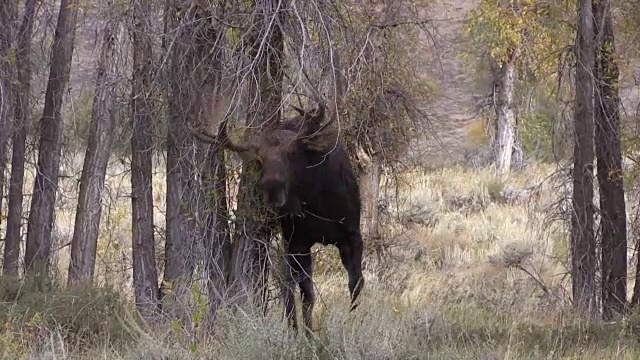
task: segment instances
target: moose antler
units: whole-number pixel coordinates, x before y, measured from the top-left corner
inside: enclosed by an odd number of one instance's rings
[[[295,105],[290,105],[300,116],[300,121],[302,121],[302,125],[299,132],[298,137],[309,137],[321,130],[327,127],[331,123],[333,119],[330,119],[329,122],[321,126],[322,121],[324,121],[325,114],[326,108],[319,94],[314,93],[314,97],[319,106],[314,111],[307,111]]]
[[[189,123],[190,130],[195,137],[201,141],[212,144],[221,144],[230,150],[242,154],[251,154],[255,152],[255,148],[252,143],[238,143],[234,142],[229,138],[227,130],[228,123],[227,110],[230,100],[227,96],[215,96],[211,102],[211,117],[212,121],[208,127],[207,126],[196,128]],[[216,135],[212,132],[211,125],[220,122],[218,129],[215,130]]]
[[[294,105],[291,105],[291,106],[294,110],[298,112],[302,119],[303,118],[306,116],[307,112],[303,109]]]
[[[315,114],[310,116],[303,110],[294,106],[293,107],[301,116],[305,121],[300,132],[300,136],[304,138],[303,141],[309,148],[319,150],[326,147],[326,143],[331,139],[335,140],[338,135],[336,131],[326,131],[327,128],[335,122],[338,116],[338,112],[342,105],[348,86],[348,80],[343,72],[339,55],[337,52],[333,51],[330,55],[332,57],[333,75],[335,83],[334,87],[333,96],[329,110],[329,119],[323,124],[321,124],[325,117],[325,112],[326,108],[322,97],[315,87],[310,88],[313,97],[319,105]],[[310,78],[303,67],[303,73],[309,82]]]
[[[328,121],[322,123],[325,119],[326,107],[322,102],[319,102],[319,106],[315,109],[311,111],[305,111],[292,105],[295,110],[301,114],[302,125],[299,130],[297,136],[310,150],[321,151],[325,149],[329,138],[335,138],[336,134],[333,132],[325,130],[334,122],[335,117],[331,116]]]
[[[295,106],[291,106],[301,115],[300,121],[303,123],[298,132],[298,138],[303,138],[307,139],[315,136],[319,132],[328,126],[329,122],[323,125],[322,123],[325,119],[325,106],[320,102],[317,108],[311,111],[306,111]]]

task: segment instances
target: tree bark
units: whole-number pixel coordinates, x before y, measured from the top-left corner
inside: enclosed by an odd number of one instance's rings
[[[259,171],[257,162],[245,162],[241,177],[236,214],[235,233],[232,252],[231,279],[232,290],[240,305],[251,302],[266,311],[266,294],[269,269],[268,246],[276,224],[274,220],[270,219],[262,200],[262,194],[256,187]],[[283,23],[283,9],[286,1],[268,0],[255,5],[261,28],[257,29],[251,55],[255,62],[253,73],[257,82],[255,92],[258,98],[256,102],[257,110],[248,112],[266,122],[260,125],[268,127],[273,126],[281,117],[282,90],[284,47],[283,34],[279,24]],[[264,47],[259,45],[266,39]],[[251,119],[246,120],[251,124]]]
[[[23,192],[24,180],[25,146],[28,122],[30,115],[29,97],[31,90],[31,60],[30,53],[36,5],[36,0],[26,0],[23,18],[17,36],[16,58],[17,62],[17,90],[14,97],[14,124],[12,144],[11,174],[9,186],[9,192],[7,224],[4,253],[3,270],[5,275],[17,276],[19,271],[21,228],[23,216]]]
[[[171,11],[166,28],[175,33],[176,39],[172,51],[169,103],[169,116],[167,146],[167,169],[166,232],[164,278],[163,285],[163,306],[176,318],[186,318],[188,311],[184,308],[190,301],[190,287],[192,283],[192,277],[198,258],[198,240],[203,234],[197,206],[202,199],[199,199],[197,165],[200,159],[204,159],[203,152],[199,151],[189,130],[188,123],[200,111],[202,91],[199,87],[203,80],[200,76],[207,73],[208,68],[205,62],[207,52],[200,48],[198,42],[207,39],[207,30],[211,25],[203,9],[196,4],[184,12],[176,11],[177,4],[170,0]],[[171,286],[171,292],[164,291],[165,284]]]
[[[360,193],[362,204],[362,220],[363,238],[367,241],[374,241],[379,239],[378,216],[378,203],[380,183],[381,161],[377,155],[369,156],[364,150],[360,149],[358,156],[360,169],[359,174]]]
[[[574,146],[573,187],[573,206],[571,240],[572,274],[572,289],[574,306],[579,309],[597,315],[597,310],[595,302],[596,292],[596,250],[594,234],[593,180],[594,138],[593,73],[595,60],[592,0],[579,0],[578,40],[576,48],[576,93],[574,117],[575,141]]]
[[[510,170],[513,171],[513,170],[518,171],[523,169],[525,164],[525,156],[521,137],[518,126],[518,120],[516,116],[515,129],[515,133],[514,144],[511,159],[511,165]]]
[[[132,189],[132,241],[133,275],[134,289],[137,308],[143,317],[151,319],[158,309],[159,304],[158,279],[155,257],[152,175],[152,162],[154,129],[153,106],[150,97],[152,81],[152,45],[148,23],[151,10],[151,2],[147,0],[137,0],[133,5],[134,26],[133,33],[133,83],[131,99],[132,117],[132,137],[131,141],[132,157],[131,181]]]
[[[619,71],[616,59],[615,40],[612,26],[610,0],[594,1],[593,9],[594,15],[594,26],[598,47],[595,70],[596,89],[595,106],[595,137],[597,164],[597,173],[600,195],[600,206],[601,220],[600,224],[602,251],[602,300],[604,317],[609,318],[615,313],[621,313],[626,306],[627,258],[627,234],[626,211],[622,171],[622,156],[621,151],[618,83]]]
[[[69,285],[80,283],[91,283],[94,275],[97,244],[102,208],[102,195],[108,162],[111,150],[115,125],[116,95],[116,84],[113,79],[115,73],[114,50],[117,34],[117,25],[113,15],[107,15],[109,17],[103,31],[103,43],[97,66],[96,87],[93,103],[88,145],[86,150],[81,178],[79,195],[74,228],[74,232],[71,245],[71,257],[69,267],[68,281]],[[114,5],[110,2],[106,5],[110,7]]]
[[[258,164],[253,162],[244,164],[240,179],[236,212],[235,233],[232,250],[230,281],[232,295],[240,306],[249,303],[259,306],[266,312],[266,293],[269,270],[268,253],[268,246],[272,237],[274,224],[269,221],[267,211],[264,207],[262,195],[256,188],[259,170]]]
[[[56,197],[61,154],[63,122],[61,111],[64,93],[68,82],[72,59],[76,25],[76,21],[79,5],[77,0],[61,0],[57,26],[54,34],[49,79],[45,96],[43,115],[40,124],[40,138],[38,150],[37,175],[35,179],[28,224],[25,263],[26,270],[37,276],[47,276],[50,260],[51,238],[54,220],[54,209]]]
[[[230,265],[231,243],[228,215],[226,188],[226,170],[223,150],[210,146],[208,150],[207,161],[204,166],[204,191],[207,196],[206,228],[207,232],[205,240],[205,265],[208,281],[209,313],[209,325],[213,324],[219,307],[224,300],[227,285],[227,277]]]
[[[231,259],[231,239],[228,219],[227,192],[226,194],[227,177],[224,151],[223,147],[201,144],[199,151],[203,156],[200,194],[206,201],[200,201],[202,208],[198,211],[201,215],[201,219],[204,247],[204,265],[206,273],[209,305],[208,312],[208,326],[213,326],[218,309],[225,299],[228,283],[228,277]],[[197,110],[198,123],[203,123],[202,118],[209,117],[214,105],[211,101],[214,94],[219,93],[222,83],[223,50],[225,35],[218,29],[210,25],[201,27],[203,31],[202,36],[196,36],[196,49],[197,59],[201,59],[202,67],[199,73],[203,75],[203,83],[198,97],[199,101]],[[203,13],[200,18],[205,19],[212,17],[211,13]]]
[[[509,172],[512,162],[512,156],[514,149],[516,138],[516,122],[514,98],[515,96],[515,87],[517,79],[517,70],[514,62],[516,55],[515,52],[510,59],[502,63],[499,71],[499,82],[496,91],[497,104],[496,111],[496,132],[493,145],[495,154],[496,168],[501,175]]]
[[[16,14],[16,4],[12,1],[5,1],[0,4],[0,213],[1,211],[5,193],[6,171],[6,167],[8,159],[8,144],[11,137],[12,129],[12,121],[11,121],[13,102],[13,98],[16,94],[12,83],[15,75],[16,59],[11,56],[11,50],[14,44],[14,33]]]
[[[165,284],[170,284],[173,301],[187,296],[196,260],[195,238],[197,234],[197,224],[191,202],[194,198],[193,187],[193,163],[196,159],[192,141],[185,129],[179,114],[173,111],[169,123],[169,131],[167,145],[167,184],[165,261],[163,287],[163,302],[167,293],[164,289]],[[177,105],[173,104],[168,107],[175,109]]]

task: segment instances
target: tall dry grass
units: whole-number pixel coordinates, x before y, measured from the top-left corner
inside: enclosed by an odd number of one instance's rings
[[[202,316],[204,298],[197,297],[190,324],[170,322],[147,329],[135,319],[131,298],[129,181],[123,165],[112,165],[108,176],[103,223],[100,234],[96,288],[61,289],[53,285],[47,289],[36,289],[29,283],[4,280],[0,285],[0,353],[6,358],[36,358],[175,359],[200,358],[223,359],[441,359],[564,358],[568,359],[633,358],[640,356],[637,331],[640,321],[636,315],[607,324],[588,321],[572,314],[567,301],[567,234],[562,222],[548,223],[549,211],[560,195],[552,183],[543,181],[555,169],[551,166],[531,165],[523,172],[500,178],[488,170],[471,170],[460,167],[398,175],[392,183],[388,178],[381,202],[383,240],[368,244],[363,267],[367,281],[359,309],[349,314],[347,280],[334,247],[315,247],[317,300],[315,311],[315,338],[309,339],[291,334],[283,322],[279,304],[265,318],[250,310],[224,306],[217,317],[214,333],[206,332]],[[72,234],[80,161],[76,158],[66,166],[71,177],[62,180],[56,223],[58,279],[65,279],[68,263],[68,244]],[[164,222],[164,173],[159,170],[154,179],[157,224],[161,235]],[[158,236],[158,253],[162,254],[162,237]]]

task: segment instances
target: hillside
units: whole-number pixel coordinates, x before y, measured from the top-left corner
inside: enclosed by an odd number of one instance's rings
[[[433,81],[436,86],[436,95],[432,103],[428,104],[426,111],[430,116],[434,126],[427,135],[427,140],[421,149],[427,162],[434,165],[452,163],[463,160],[465,150],[469,145],[467,141],[467,128],[469,124],[476,120],[476,107],[478,96],[488,94],[488,86],[481,81],[488,76],[480,74],[467,66],[460,57],[469,47],[462,38],[460,33],[466,13],[478,4],[478,0],[444,0],[435,2],[426,15],[432,21],[428,31],[423,31],[421,40],[428,44],[423,54],[429,66],[425,70],[424,76]]]

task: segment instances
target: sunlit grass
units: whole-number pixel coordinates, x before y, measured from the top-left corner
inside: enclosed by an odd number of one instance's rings
[[[172,322],[146,329],[134,321],[131,297],[131,248],[130,187],[125,165],[115,163],[109,169],[104,200],[104,209],[99,241],[95,291],[79,290],[55,290],[43,295],[24,284],[30,303],[3,299],[8,309],[0,335],[0,347],[7,357],[137,359],[141,358],[292,359],[403,359],[551,358],[584,359],[609,358],[630,359],[640,356],[636,330],[639,318],[634,316],[611,324],[592,323],[572,314],[566,300],[569,283],[564,275],[568,248],[566,233],[561,224],[546,224],[547,206],[559,197],[548,184],[537,188],[554,169],[550,166],[532,165],[523,172],[498,178],[489,170],[471,170],[458,167],[428,172],[402,173],[395,183],[386,182],[386,211],[381,215],[383,239],[380,248],[369,243],[363,266],[367,282],[359,308],[353,313],[348,312],[347,279],[335,248],[316,246],[316,283],[318,299],[314,313],[315,338],[308,341],[287,331],[279,304],[265,318],[247,308],[236,312],[232,306],[222,306],[213,335],[204,331],[204,325],[195,321],[180,332]],[[68,265],[68,244],[72,236],[77,186],[77,177],[61,179],[61,201],[56,216],[56,236],[59,279],[65,279]],[[52,308],[75,297],[79,303],[109,306],[105,326],[94,328],[96,338],[91,340],[92,312],[78,319],[79,311],[61,312]],[[154,179],[155,222],[160,232],[164,226],[165,178],[159,161]],[[71,167],[77,175],[82,161],[76,159]],[[122,300],[106,296],[112,288]],[[157,252],[162,252],[162,238],[157,236]]]

